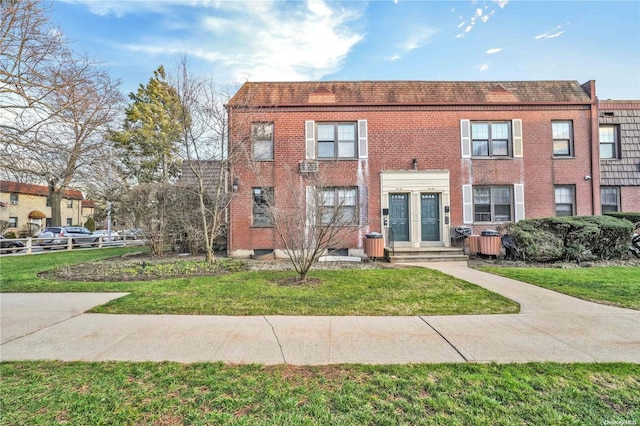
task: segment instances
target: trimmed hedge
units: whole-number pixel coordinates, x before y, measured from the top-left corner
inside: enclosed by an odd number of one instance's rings
[[[615,218],[628,220],[629,221],[635,224],[636,227],[640,227],[640,212],[610,212],[608,213],[603,213],[607,216],[615,217]]]
[[[513,236],[516,246],[516,257],[525,260],[532,260],[541,262],[563,260],[570,261],[574,260],[615,259],[620,258],[627,253],[633,233],[634,227],[629,221],[608,216],[578,216],[574,217],[558,217],[522,220],[516,223],[504,225],[504,229]]]

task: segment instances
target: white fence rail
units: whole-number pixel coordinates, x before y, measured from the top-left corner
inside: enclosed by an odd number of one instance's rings
[[[0,255],[15,253],[28,254],[32,254],[46,252],[52,250],[71,250],[82,247],[102,248],[145,245],[145,238],[138,236],[113,234],[111,235],[96,235],[95,238],[89,237],[66,237],[44,238],[24,238],[12,239],[4,238],[0,240]]]

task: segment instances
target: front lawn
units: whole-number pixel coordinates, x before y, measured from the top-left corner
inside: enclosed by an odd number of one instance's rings
[[[558,268],[509,267],[484,266],[479,268],[480,270],[513,279],[533,284],[562,293],[590,301],[628,308],[640,310],[640,267],[614,267]]]
[[[313,270],[310,275],[314,280],[311,284],[297,285],[280,285],[283,280],[296,274],[288,271],[243,271],[214,276],[198,276],[134,282],[79,282],[41,279],[36,273],[70,261],[63,252],[45,255],[13,257],[2,260],[2,292],[131,292],[127,296],[95,308],[91,312],[129,314],[195,314],[228,315],[439,315],[515,313],[519,311],[519,305],[508,299],[479,287],[436,271],[422,268],[384,269]],[[73,260],[87,268],[98,268],[89,258],[91,251],[86,251],[84,257]]]
[[[297,367],[284,365],[272,367],[254,365],[229,366],[218,363],[199,363],[195,364],[110,362],[96,363],[46,361],[42,362],[7,362],[0,364],[0,407],[3,425],[93,424],[218,425],[428,425],[578,425],[637,424],[640,417],[640,364],[567,364],[539,363],[512,365],[481,364],[381,366],[345,366]]]

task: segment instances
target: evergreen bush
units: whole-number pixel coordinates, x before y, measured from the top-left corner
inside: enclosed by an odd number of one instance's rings
[[[95,221],[92,216],[89,216],[87,220],[84,225],[86,228],[93,232],[95,231],[96,227]]]
[[[539,261],[543,262],[561,260],[571,261],[576,260],[613,259],[622,257],[628,250],[634,227],[629,221],[608,216],[581,216],[579,217],[558,217],[522,220],[516,223],[506,225],[504,229],[513,236],[517,248],[515,253],[520,259]]]

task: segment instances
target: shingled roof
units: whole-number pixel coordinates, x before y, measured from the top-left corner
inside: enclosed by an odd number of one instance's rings
[[[49,190],[47,186],[44,186],[3,180],[1,180],[0,183],[0,192],[27,194],[25,195],[49,196]],[[70,199],[82,200],[83,196],[81,191],[69,189],[63,192],[63,198]]]
[[[537,104],[591,104],[591,97],[577,81],[477,81],[473,82],[407,81],[330,81],[326,82],[246,82],[230,101],[228,106],[291,106],[336,104],[341,105],[424,105],[532,103]]]

